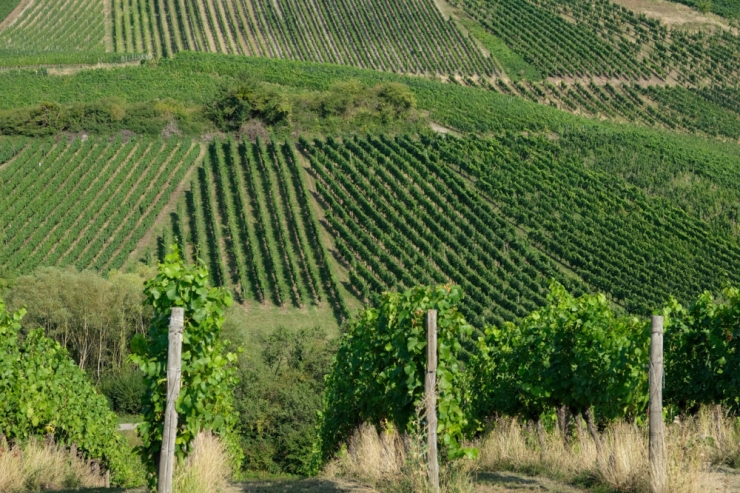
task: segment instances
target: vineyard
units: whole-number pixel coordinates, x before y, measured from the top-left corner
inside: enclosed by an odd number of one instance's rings
[[[273,143],[243,144],[231,141],[209,144],[207,158],[191,181],[183,203],[179,204],[165,233],[159,240],[162,252],[172,241],[181,243],[183,249],[192,259],[201,258],[206,260],[215,284],[230,288],[239,301],[280,306],[306,307],[310,305],[331,307],[340,321],[348,315],[321,238],[321,233],[294,150],[290,145]]]
[[[75,139],[71,141],[32,140],[10,161],[0,168],[0,189],[3,195],[0,217],[1,233],[4,247],[0,253],[0,267],[10,272],[28,273],[39,266],[71,266],[106,271],[122,267],[133,249],[148,231],[200,154],[202,147],[189,141],[133,139],[125,143],[118,139]]]
[[[351,267],[350,282],[359,297],[397,286],[454,282],[467,292],[461,310],[476,325],[514,319],[543,304],[548,278],[557,278],[576,292],[595,288],[608,293],[613,301],[634,313],[646,313],[672,295],[686,301],[706,288],[719,288],[724,279],[738,279],[732,267],[740,256],[737,245],[708,233],[703,223],[662,201],[650,199],[640,191],[604,174],[590,172],[556,145],[542,139],[509,135],[490,140],[437,138],[421,143],[408,138],[373,138],[351,141],[303,142],[317,178],[316,188],[327,211],[327,220],[342,260]]]
[[[103,56],[106,50],[105,40],[106,34],[104,7],[104,2],[93,0],[64,0],[60,1],[38,0],[23,3],[17,17],[0,22],[0,56],[32,55],[43,52],[63,53],[68,52],[96,52]]]
[[[493,34],[501,38],[509,47],[546,76],[555,78],[568,77],[581,79],[595,77],[627,81],[673,82],[692,86],[699,83],[735,83],[738,79],[740,37],[726,29],[719,29],[711,34],[701,30],[693,32],[669,28],[656,19],[649,18],[607,0],[459,0],[456,4]]]
[[[290,59],[359,66],[378,70],[422,74],[455,74],[491,76],[496,72],[490,58],[485,57],[472,40],[462,34],[453,22],[445,19],[431,0],[406,0],[394,2],[342,0],[317,0],[307,1],[285,0],[220,0],[213,2],[198,0],[139,0],[131,1],[113,0],[113,38],[116,51],[122,53],[149,53],[168,56],[182,50],[214,52]]]

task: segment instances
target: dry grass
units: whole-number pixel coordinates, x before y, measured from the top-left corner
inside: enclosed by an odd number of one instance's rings
[[[392,493],[426,493],[431,491],[427,479],[425,456],[426,452],[425,437],[417,435],[412,436],[399,434],[394,428],[387,427],[378,432],[374,426],[362,425],[357,430],[335,460],[328,464],[324,471],[324,476],[331,479],[338,478],[348,478],[364,482],[381,491]],[[447,493],[467,493],[473,491],[472,480],[465,463],[459,463],[454,465],[442,467],[440,473],[441,491]]]
[[[176,467],[173,482],[173,488],[176,493],[226,493],[232,491],[229,481],[232,474],[229,458],[223,445],[215,435],[207,432],[202,432],[195,437],[193,451],[187,459]]]
[[[466,493],[474,491],[510,491],[496,488],[495,472],[508,471],[529,476],[547,477],[556,482],[553,491],[571,491],[567,484],[592,491],[642,493],[650,492],[650,479],[647,429],[623,422],[615,423],[600,434],[602,450],[598,453],[596,445],[585,429],[581,439],[577,433],[568,446],[557,429],[544,434],[544,451],[540,447],[536,429],[513,419],[502,419],[481,439],[472,445],[479,447],[480,455],[477,461],[462,460],[441,467],[441,490],[446,493]],[[669,483],[667,493],[700,493],[737,491],[740,484],[727,486],[727,477],[716,470],[719,465],[740,466],[740,431],[733,420],[717,409],[704,409],[695,417],[666,425],[666,448]],[[342,478],[356,480],[386,493],[426,493],[430,491],[426,478],[425,437],[402,435],[392,428],[379,430],[369,425],[362,425],[355,433],[335,459],[323,470],[326,479]]]
[[[575,438],[569,447],[565,445],[561,435],[557,430],[545,434],[545,451],[539,447],[536,432],[531,431],[516,420],[500,420],[492,432],[479,442],[480,457],[476,467],[481,471],[515,471],[533,475],[544,475],[570,483],[604,487],[609,490],[639,493],[650,491],[650,480],[647,430],[624,422],[614,424],[601,434],[602,452],[598,453],[594,442],[586,432],[581,440]],[[740,456],[738,434],[729,418],[710,410],[703,410],[698,416],[679,423],[672,423],[666,427],[666,451],[670,493],[703,493],[715,486],[716,476],[709,473],[711,464],[735,464]]]
[[[4,442],[0,443],[0,491],[11,493],[34,491],[45,489],[76,488],[81,487],[104,487],[105,480],[102,476],[94,472],[90,464],[81,458],[72,456],[68,450],[54,445],[46,445],[33,438],[21,446],[10,447]]]

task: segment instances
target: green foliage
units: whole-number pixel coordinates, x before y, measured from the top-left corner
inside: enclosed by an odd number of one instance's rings
[[[636,416],[647,403],[647,375],[645,368],[648,361],[649,333],[645,321],[631,317],[618,317],[603,294],[573,297],[560,284],[552,283],[547,306],[532,313],[517,324],[509,323],[500,328],[489,328],[479,343],[479,353],[475,359],[472,381],[473,407],[480,421],[496,413],[522,416],[528,419],[536,419],[548,408],[565,406],[579,413],[594,407],[598,416],[607,420],[628,416]]]
[[[147,390],[141,372],[126,367],[122,368],[117,371],[113,371],[103,377],[100,384],[100,390],[108,399],[114,411],[120,414],[135,415],[141,413],[142,404]]]
[[[42,329],[31,330],[23,340],[18,337],[24,310],[13,313],[6,312],[4,303],[0,300],[0,434],[12,440],[24,440],[35,435],[53,435],[56,441],[67,446],[75,444],[86,457],[98,459],[111,470],[113,483],[121,485],[136,485],[138,480],[135,465],[122,437],[116,433],[117,426],[115,414],[109,409],[105,397],[98,393],[83,371],[79,369],[60,344],[44,336]]]
[[[28,312],[22,324],[26,330],[41,326],[46,336],[62,344],[79,367],[94,376],[96,382],[100,382],[101,376],[115,372],[124,366],[129,352],[129,342],[135,333],[143,333],[149,314],[147,308],[142,305],[144,297],[141,293],[146,272],[126,274],[112,272],[107,278],[92,271],[79,272],[74,269],[63,269],[55,267],[43,267],[30,274],[17,278],[12,289],[7,294],[8,304],[13,307],[25,307]]]
[[[232,402],[232,389],[236,383],[235,370],[231,364],[237,359],[235,353],[226,353],[224,349],[228,342],[221,339],[220,335],[224,317],[224,310],[233,303],[230,293],[222,288],[209,288],[208,283],[208,271],[202,263],[192,266],[186,265],[180,257],[177,247],[173,246],[171,252],[159,266],[157,276],[147,282],[144,293],[154,312],[150,327],[146,337],[138,335],[133,339],[131,360],[144,372],[144,381],[147,388],[143,408],[144,422],[137,428],[143,442],[141,452],[150,474],[149,479],[153,480],[162,438],[166,397],[166,376],[169,319],[172,307],[183,307],[185,311],[185,327],[183,337],[181,377],[181,389],[176,405],[178,416],[178,432],[176,440],[176,456],[180,461],[191,452],[192,441],[200,430],[210,430],[231,441],[233,437],[234,416]],[[237,463],[241,458],[235,457]]]
[[[209,107],[209,115],[220,129],[226,131],[236,131],[250,119],[259,119],[270,125],[286,124],[290,123],[292,108],[291,103],[283,92],[276,87],[268,84],[252,81],[247,81],[234,88],[225,90]]]
[[[245,456],[244,468],[248,473],[295,474],[308,474],[310,470],[313,446],[316,436],[317,412],[321,410],[325,375],[329,373],[336,348],[336,339],[329,339],[325,331],[319,328],[295,330],[279,327],[273,331],[251,342],[248,349],[240,359],[240,382],[235,390],[234,406],[239,415],[237,426]]]
[[[710,292],[703,293],[686,308],[673,300],[663,309],[666,316],[664,343],[666,380],[665,399],[681,411],[696,410],[700,404],[723,404],[735,409],[740,408],[740,381],[735,370],[740,362],[739,342],[740,338],[740,289],[727,286],[719,299],[715,299]]]
[[[323,409],[320,418],[316,460],[320,463],[327,461],[358,425],[367,422],[379,425],[386,420],[401,429],[412,428],[417,407],[421,406],[424,398],[424,379],[427,358],[425,317],[428,309],[438,309],[438,436],[449,458],[476,454],[475,450],[462,448],[461,439],[467,420],[462,408],[464,397],[464,372],[459,356],[462,349],[461,342],[472,333],[473,328],[465,320],[457,307],[464,296],[458,285],[431,287],[418,286],[403,292],[384,292],[376,304],[358,314],[344,333],[331,372],[327,378]]]

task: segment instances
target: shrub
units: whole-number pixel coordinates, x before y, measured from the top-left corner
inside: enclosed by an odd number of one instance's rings
[[[116,415],[109,409],[105,397],[98,393],[84,372],[80,370],[61,345],[44,336],[41,329],[31,330],[23,342],[18,337],[24,310],[12,314],[7,312],[4,304],[0,300],[0,434],[17,443],[25,441],[37,435],[50,435],[62,446],[77,445],[79,451],[87,457],[96,459],[111,470],[113,483],[125,485],[136,483],[136,472],[126,452],[125,441],[116,432]]]

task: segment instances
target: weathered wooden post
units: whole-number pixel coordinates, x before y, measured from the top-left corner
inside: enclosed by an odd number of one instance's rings
[[[157,493],[172,493],[172,484],[175,450],[175,442],[177,426],[177,414],[175,406],[180,391],[181,371],[182,337],[184,326],[184,308],[172,308],[168,336],[167,387],[167,395],[162,444],[160,454],[158,485]]]
[[[665,493],[667,484],[665,460],[664,427],[662,409],[663,358],[663,316],[652,316],[651,327],[650,361],[649,372],[649,454],[651,473],[651,493]]]
[[[427,367],[425,379],[425,391],[428,449],[428,477],[433,492],[439,493],[439,470],[437,448],[437,424],[436,401],[436,380],[437,358],[437,310],[428,310],[426,318],[427,340]]]

